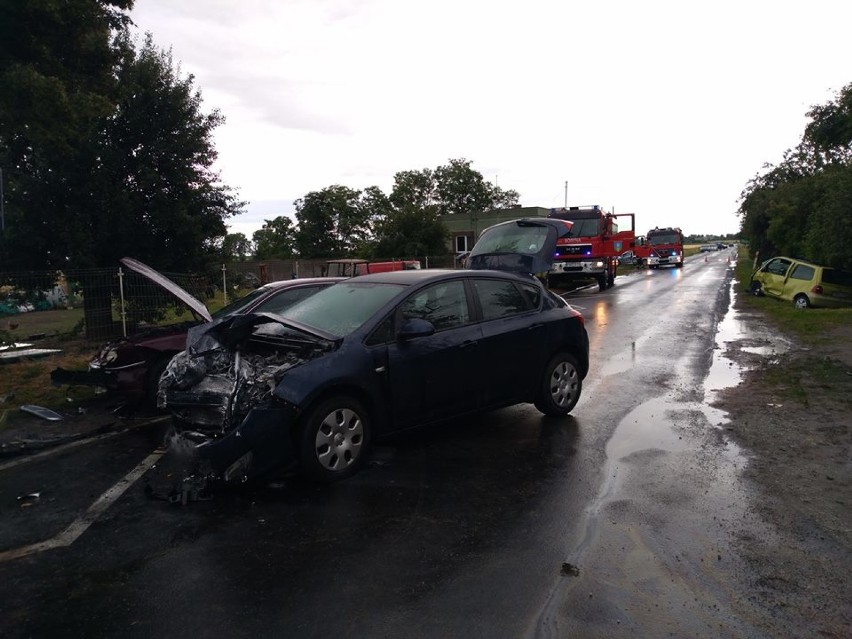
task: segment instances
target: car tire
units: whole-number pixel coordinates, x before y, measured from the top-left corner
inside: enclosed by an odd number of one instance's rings
[[[683,264],[684,263],[680,262],[676,264],[676,268],[683,268]]]
[[[610,273],[607,278],[607,286],[610,287],[614,286],[615,273]]]
[[[750,284],[749,291],[752,295],[757,296],[763,296],[762,285],[758,282],[752,281]]]
[[[307,414],[303,422],[300,439],[300,461],[303,469],[308,476],[315,480],[327,483],[344,479],[356,473],[364,463],[370,440],[370,421],[366,410],[361,403],[349,396],[339,395],[323,400]]]
[[[794,297],[793,302],[794,306],[799,309],[806,309],[812,307],[809,298],[804,294],[799,294]]]
[[[553,416],[563,416],[568,414],[574,407],[578,401],[582,390],[582,382],[577,361],[574,356],[566,352],[560,352],[549,361],[544,370],[538,397],[534,403],[537,409],[546,415]]]
[[[608,276],[604,275],[603,276],[599,276],[597,279],[599,288],[599,291],[603,291],[606,290],[607,286],[607,277]]]

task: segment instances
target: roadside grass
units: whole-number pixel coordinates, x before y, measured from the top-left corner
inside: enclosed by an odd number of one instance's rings
[[[48,348],[61,349],[59,353],[0,363],[0,431],[12,425],[21,405],[33,404],[62,412],[96,398],[102,391],[88,386],[54,387],[50,380],[50,372],[58,367],[70,370],[86,370],[89,362],[103,344],[103,340],[90,340],[85,337],[83,308],[28,312],[0,318],[0,344],[31,343],[33,348]],[[160,325],[188,320],[186,313],[176,313],[173,309],[167,311]],[[215,297],[205,302],[212,313],[224,305],[223,295],[220,290]],[[251,288],[229,294],[230,301],[247,294]]]
[[[752,260],[740,255],[736,268],[736,277],[744,306],[758,313],[780,332],[794,336],[805,346],[838,355],[841,348],[847,349],[852,321],[852,308],[836,309],[796,309],[792,303],[771,298],[754,296],[748,293],[754,266]],[[796,356],[786,355],[781,356],[781,365],[769,367],[761,371],[762,378],[768,386],[776,389],[780,395],[807,408],[815,402],[824,402],[827,395],[846,411],[852,409],[852,373],[849,369],[849,363],[835,357],[808,353]]]

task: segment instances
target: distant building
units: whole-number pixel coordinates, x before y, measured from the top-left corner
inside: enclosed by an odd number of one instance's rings
[[[516,207],[505,209],[493,209],[481,213],[444,215],[440,218],[450,232],[450,250],[458,256],[466,253],[471,250],[479,234],[487,227],[509,220],[528,217],[547,217],[550,208],[536,207]]]

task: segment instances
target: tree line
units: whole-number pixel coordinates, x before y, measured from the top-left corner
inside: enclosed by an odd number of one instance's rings
[[[741,234],[748,241],[751,252],[763,258],[785,255],[852,271],[852,83],[842,89],[826,104],[814,106],[807,113],[809,120],[799,145],[785,152],[782,161],[777,166],[768,164],[747,185],[742,194],[739,212],[741,219]]]
[[[476,213],[491,209],[518,206],[518,193],[513,190],[503,190],[483,178],[482,174],[471,167],[471,162],[460,157],[434,169],[410,170],[396,173],[391,191],[388,195],[375,185],[361,191],[337,184],[309,193],[295,202],[295,222],[285,215],[266,221],[262,228],[254,233],[250,242],[243,234],[229,234],[223,244],[223,258],[237,260],[252,256],[258,259],[301,257],[312,258],[331,256],[346,257],[408,257],[443,254],[447,252],[447,230],[441,219],[447,215]]]
[[[245,210],[236,189],[223,183],[213,168],[217,155],[212,135],[225,119],[217,109],[206,112],[192,75],[183,75],[169,50],[158,49],[150,32],[138,43],[129,14],[134,0],[0,0],[0,178],[3,206],[0,221],[0,267],[1,271],[75,269],[112,265],[127,254],[169,271],[199,271],[224,258],[251,254],[257,257],[384,256],[421,255],[446,252],[446,231],[440,216],[517,205],[518,193],[492,185],[464,159],[452,159],[437,168],[398,172],[388,195],[375,186],[359,190],[335,184],[297,199],[295,221],[283,215],[270,220],[250,239],[227,232],[226,219]]]

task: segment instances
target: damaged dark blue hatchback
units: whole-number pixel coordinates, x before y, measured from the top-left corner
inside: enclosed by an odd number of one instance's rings
[[[588,368],[588,340],[582,316],[532,276],[548,270],[557,239],[569,231],[571,222],[546,219],[522,219],[486,228],[470,255],[467,270],[400,271],[361,276],[339,282],[286,310],[284,315],[249,314],[198,327],[189,334],[187,350],[174,357],[160,382],[159,401],[175,414],[184,438],[194,442],[205,474],[224,481],[239,481],[281,466],[298,463],[311,477],[327,482],[352,475],[365,460],[371,439],[469,414],[521,403],[532,403],[546,415],[565,416],[577,404]]]

